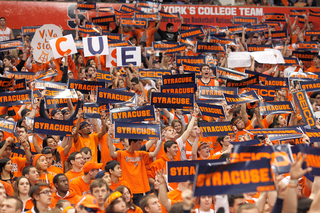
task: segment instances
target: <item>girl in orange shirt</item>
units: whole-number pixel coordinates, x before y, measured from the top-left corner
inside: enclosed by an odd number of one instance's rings
[[[48,165],[48,163],[45,155],[43,154],[38,154],[34,156],[33,155],[33,159],[32,164],[37,170],[39,174],[39,182],[43,182],[49,184],[51,187],[52,188],[54,187],[53,182],[53,178],[54,176],[47,171]]]
[[[130,189],[129,190],[126,186],[120,185],[122,186],[118,186],[115,191],[121,192],[123,196],[126,203],[127,210],[126,213],[143,213],[143,212],[140,207],[139,207],[134,204],[133,205],[132,199],[131,201],[132,195]]]
[[[20,199],[23,203],[23,211],[21,212],[26,212],[30,210],[33,206],[32,198],[29,196],[29,192],[31,185],[29,179],[24,176],[20,176],[16,181],[13,186],[14,190],[14,196]]]

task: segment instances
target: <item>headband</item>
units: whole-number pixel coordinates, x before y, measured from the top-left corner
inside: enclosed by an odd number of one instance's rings
[[[105,208],[111,204],[114,200],[120,197],[122,197],[122,193],[121,193],[117,191],[115,192],[113,192],[107,199],[104,204],[104,206]]]

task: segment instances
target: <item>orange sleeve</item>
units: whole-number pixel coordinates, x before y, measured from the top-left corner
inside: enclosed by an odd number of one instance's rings
[[[4,186],[4,188],[6,192],[9,196],[12,196],[14,191],[12,186],[10,186],[12,185],[4,181],[0,180],[0,181]]]
[[[70,184],[70,188],[74,190],[75,191],[77,195],[82,196],[81,185],[80,187],[79,179],[75,179],[73,180],[72,180]]]

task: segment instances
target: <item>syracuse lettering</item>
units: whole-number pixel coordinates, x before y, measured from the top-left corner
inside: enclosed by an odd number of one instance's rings
[[[201,44],[197,46],[197,49],[200,50],[209,50],[220,51],[224,51],[224,50],[223,46],[208,45],[201,45]]]
[[[212,126],[200,127],[202,132],[224,132],[231,131],[233,132],[231,125],[226,125],[222,126]]]
[[[49,130],[60,131],[67,132],[71,132],[73,127],[73,125],[54,124],[50,123],[39,122],[35,122],[35,129]]]
[[[62,85],[60,85],[48,82],[49,83],[45,82],[36,82],[36,87],[43,88],[47,87],[50,88],[63,89],[66,88]]]
[[[100,107],[91,107],[83,106],[83,113],[91,113],[95,114],[100,113]]]
[[[265,83],[266,86],[286,86],[286,82],[284,81],[270,80],[266,80]]]
[[[214,90],[206,89],[202,89],[201,91],[201,95],[217,96],[222,96],[223,94],[236,95],[234,94],[235,92],[236,91],[222,90]]]
[[[256,20],[254,19],[249,19],[239,18],[235,18],[234,22],[247,23],[255,23]]]
[[[188,166],[185,166],[181,167],[171,167],[170,170],[170,175],[173,176],[180,176],[191,175],[195,175],[196,171],[195,172],[195,168],[194,166],[186,167]]]
[[[150,117],[151,115],[151,110],[142,110],[138,111],[134,111],[120,112],[116,112],[112,114],[113,119],[119,119],[128,118],[145,117]]]
[[[252,96],[254,95],[250,95],[250,96],[235,98],[226,97],[226,101],[229,102],[235,102],[233,103],[237,102],[240,102],[250,100],[255,100],[256,98]]]
[[[320,83],[313,83],[309,84],[301,85],[302,87],[302,89],[315,89],[320,88]]]
[[[181,33],[181,37],[183,38],[195,35],[199,35],[202,34],[202,31],[199,29],[194,31]]]
[[[30,99],[29,94],[13,95],[15,94],[8,96],[0,96],[0,102],[8,102],[21,101],[28,100]]]
[[[192,77],[182,77],[180,78],[175,78],[167,79],[163,79],[163,84],[166,85],[170,84],[185,83],[192,83],[194,82]]]
[[[179,45],[177,44],[171,44],[164,43],[160,44],[154,44],[154,48],[158,49],[161,48],[169,48],[176,47]]]
[[[1,45],[1,49],[3,49],[13,47],[18,47],[22,45],[21,41],[15,41],[17,42],[13,42],[2,44]]]
[[[3,128],[4,128],[12,130],[14,129],[14,125],[12,124],[11,124],[4,122],[0,122],[0,127]]]
[[[92,23],[97,23],[110,22],[114,22],[115,21],[113,15],[112,17],[108,17],[91,20],[94,22]]]
[[[187,58],[183,59],[177,59],[177,64],[181,64],[181,62],[183,62],[191,64],[203,64],[204,62],[204,60],[202,59],[190,59]]]
[[[116,129],[117,133],[122,134],[136,134],[140,135],[138,134],[149,135],[157,135],[155,129],[146,128],[130,127],[117,127]]]
[[[306,157],[305,161],[307,162],[307,167],[311,167],[320,168],[320,157],[319,155],[307,154]]]
[[[86,90],[90,91],[93,90],[97,90],[97,87],[104,87],[101,85],[89,85],[78,83],[70,83],[70,87],[71,89],[80,90]]]
[[[46,100],[46,104],[49,105],[65,104],[67,104],[67,100],[66,98],[62,98],[54,99],[49,98],[47,99]],[[72,99],[70,100],[74,103],[77,103],[78,100],[76,99]]]
[[[217,68],[217,73],[219,76],[223,76],[231,78],[237,80],[241,80],[245,78],[246,77],[235,73],[225,71]]]
[[[190,87],[192,88],[176,88],[166,89],[162,89],[162,92],[165,93],[178,93],[182,94],[189,93],[187,94],[194,93],[195,93],[194,88],[195,87]]]
[[[269,168],[259,168],[261,169],[241,170],[227,171],[219,172],[219,171],[207,174],[199,174],[197,179],[196,186],[199,187],[203,187],[204,185],[207,187],[214,186],[235,185],[243,184],[268,182],[270,181],[269,172],[270,174]]]
[[[249,52],[256,51],[265,51],[263,50],[271,47],[267,46],[249,46],[248,49]]]
[[[14,77],[16,79],[23,79],[26,78],[24,79],[29,80],[33,79],[34,75],[28,75],[14,74],[8,74],[7,77],[9,78],[13,78]]]
[[[200,110],[203,112],[214,113],[215,114],[219,114],[223,115],[222,110],[220,109],[213,108],[200,106]]]
[[[117,94],[105,92],[101,92],[101,90],[98,95],[99,95],[100,98],[104,98],[113,100],[126,101],[130,100],[132,97],[133,96],[123,95]]]
[[[184,104],[189,105],[191,104],[190,99],[191,98],[187,98],[171,97],[153,97],[153,104],[157,103],[168,104]]]
[[[78,2],[77,6],[80,10],[80,8],[95,9],[95,5],[93,4],[79,4]]]
[[[265,106],[261,106],[258,108],[262,111],[269,111],[284,110],[291,110],[291,106],[290,108],[289,104],[284,104],[286,105],[275,105]]]

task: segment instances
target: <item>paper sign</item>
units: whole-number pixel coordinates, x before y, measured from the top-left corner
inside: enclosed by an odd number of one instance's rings
[[[249,67],[251,66],[251,62],[250,53],[248,52],[230,52],[228,55],[228,60],[227,58],[228,64],[228,68],[243,67]]]
[[[86,57],[91,56],[95,56],[96,54],[103,55],[107,55],[109,54],[108,43],[108,37],[106,36],[98,36],[96,37],[89,37],[83,38],[83,44],[84,56]]]
[[[129,64],[133,64],[135,66],[141,66],[141,48],[140,46],[138,47],[117,47],[117,66],[129,66]]]
[[[69,35],[50,40],[50,45],[52,49],[53,56],[55,59],[63,57],[66,52],[69,55],[77,53],[77,49],[73,38],[71,34],[69,34]]]

